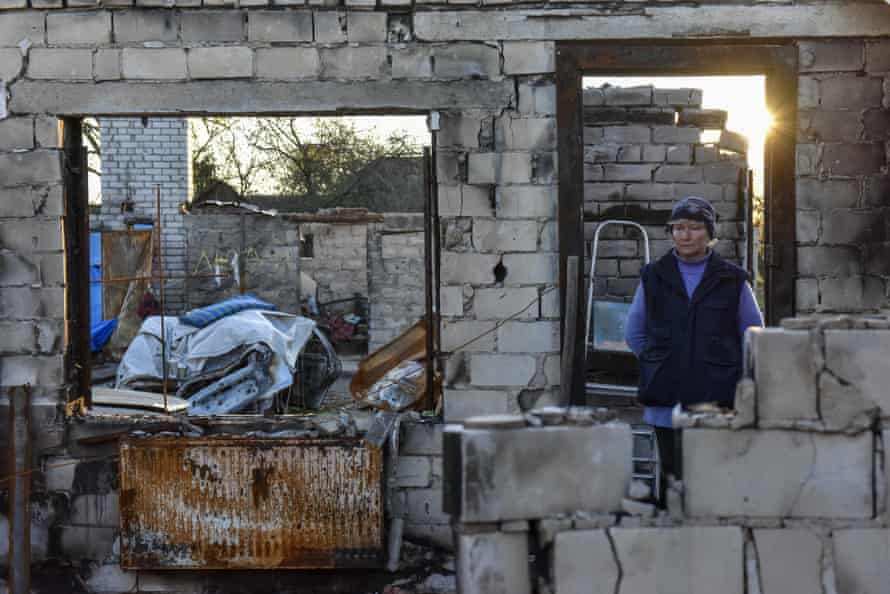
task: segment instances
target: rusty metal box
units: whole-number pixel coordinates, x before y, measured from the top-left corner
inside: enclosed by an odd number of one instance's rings
[[[223,436],[219,437],[128,439],[121,442],[121,567],[129,569],[195,569],[342,568],[381,567],[384,562],[383,460],[381,451],[367,447],[360,439],[278,439]]]

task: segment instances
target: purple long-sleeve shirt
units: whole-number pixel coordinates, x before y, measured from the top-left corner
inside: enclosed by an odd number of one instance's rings
[[[640,283],[637,288],[630,309],[625,329],[625,339],[630,348],[638,358],[645,345],[646,339],[646,309],[643,285]],[[763,327],[763,318],[750,284],[746,283],[740,297],[738,320],[739,335],[743,337],[748,327]],[[683,280],[688,297],[691,297],[703,277],[711,251],[700,260],[695,262],[687,262],[677,258],[678,270]],[[659,427],[672,427],[672,409],[668,407],[645,407],[644,412],[644,422]]]

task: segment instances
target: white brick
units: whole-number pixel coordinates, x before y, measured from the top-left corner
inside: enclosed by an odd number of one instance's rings
[[[758,417],[762,421],[801,419],[814,419],[818,418],[817,405],[816,371],[808,331],[790,331],[778,328],[761,329],[753,329],[749,332],[754,358],[754,377],[757,385]]]
[[[98,45],[109,44],[111,40],[112,24],[111,13],[107,11],[85,12],[66,12],[51,13],[47,15],[47,36],[49,45]]]
[[[743,430],[739,431],[692,429],[683,431],[683,463],[685,511],[692,516],[722,516],[866,518],[871,516],[874,496],[872,485],[874,436],[867,431],[855,436],[771,430],[767,431]],[[776,452],[782,452],[781,464],[776,464]]]
[[[867,594],[885,592],[890,580],[890,564],[886,563],[890,556],[890,529],[850,529],[848,530],[835,530],[833,534],[834,546],[834,565],[837,582],[837,591],[846,594]]]
[[[19,74],[22,66],[22,56],[20,51],[16,48],[0,48],[0,82],[9,82]]]
[[[558,255],[554,254],[534,253],[536,254],[508,254],[503,257],[503,264],[507,270],[505,284],[510,285],[533,284],[548,284],[556,282],[558,271]]]
[[[473,243],[475,248],[482,252],[506,252],[535,251],[537,247],[537,222],[533,221],[480,219],[475,219],[473,223]]]
[[[647,592],[673,592],[687,594],[742,594],[746,593],[742,529],[738,527],[702,527],[609,529],[622,571],[620,594],[631,594]]]
[[[536,367],[535,357],[523,355],[476,353],[470,356],[470,380],[472,384],[479,386],[527,386],[535,375]]]
[[[253,76],[253,52],[249,47],[218,47],[193,48],[188,51],[188,67],[191,78],[196,79],[245,78]]]
[[[331,78],[354,79],[378,79],[386,73],[388,66],[386,48],[378,46],[368,46],[360,47],[349,46],[334,48],[322,48],[320,51],[322,67],[325,77]]]
[[[551,42],[504,42],[503,50],[504,58],[504,73],[510,75],[551,73],[555,71],[555,44]]]
[[[487,188],[467,185],[450,186],[446,185],[438,185],[438,194],[441,217],[455,216],[489,217],[493,215],[493,209]]]
[[[835,376],[842,379],[866,401],[880,407],[882,417],[890,417],[890,365],[886,365],[890,351],[890,330],[827,330],[825,334],[826,367]]]
[[[426,488],[430,486],[432,475],[432,468],[430,458],[425,456],[410,456],[400,455],[396,464],[395,477],[396,483],[398,487]]]
[[[520,319],[535,319],[538,315],[538,307],[536,301],[538,297],[538,289],[531,287],[524,288],[480,288],[475,291],[473,304],[474,314],[477,319],[504,319],[525,309],[519,316]]]
[[[538,322],[518,322],[512,321],[504,324],[498,328],[497,336],[498,352],[522,352],[537,353],[559,351],[559,323],[546,321]]]
[[[125,79],[171,79],[178,80],[187,78],[187,69],[185,50],[172,48],[166,49],[146,49],[124,48],[122,52],[122,73]]]
[[[531,579],[528,560],[529,551],[527,534],[520,532],[513,533],[493,532],[478,534],[462,534],[457,537],[457,559],[458,591],[467,594],[532,594]]]
[[[492,414],[507,414],[510,409],[510,397],[507,392],[495,390],[468,390],[446,389],[444,393],[444,422],[449,423],[457,423],[473,416]]]
[[[556,148],[556,118],[523,118],[503,117],[498,120],[498,131],[497,138],[499,146],[507,150],[551,150]]]
[[[754,530],[754,537],[756,545],[763,594],[809,594],[821,591],[821,573],[822,545],[817,535],[807,530],[784,529]]]
[[[604,530],[575,530],[561,532],[555,535],[553,551],[553,578],[555,594],[574,594],[582,592],[593,594],[614,594],[619,575],[617,560],[614,556],[610,540]]]
[[[443,283],[452,284],[468,283],[475,284],[489,284],[494,282],[494,268],[500,262],[500,257],[496,255],[446,252],[442,253],[442,263],[441,278]]]
[[[557,196],[556,188],[551,186],[507,186],[498,188],[496,193],[497,213],[497,218],[556,218]]]
[[[251,11],[248,15],[248,37],[250,41],[279,42],[313,41],[313,26],[311,10],[289,10],[287,11]]]
[[[503,153],[472,153],[468,159],[468,182],[472,184],[517,183],[515,184],[528,183],[531,179],[532,166],[530,152],[505,152]]]
[[[81,49],[47,49],[37,48],[30,51],[28,70],[28,75],[33,79],[86,80],[92,79],[93,59],[91,50]]]
[[[469,320],[455,320],[451,321],[445,320],[441,326],[442,338],[442,349],[445,353],[454,351],[471,340],[478,338],[460,349],[469,352],[489,352],[494,350],[496,333],[492,331],[494,327],[494,322],[481,322]],[[487,332],[484,336],[479,336]]]
[[[446,316],[459,316],[463,315],[463,291],[462,287],[456,286],[450,286],[446,287],[441,287],[440,292],[441,315]]]

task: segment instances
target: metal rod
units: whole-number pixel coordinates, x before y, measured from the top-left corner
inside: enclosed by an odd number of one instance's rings
[[[118,277],[107,279],[99,279],[90,281],[91,284],[96,284],[127,283],[135,281],[151,281],[160,278],[156,275],[149,275],[145,276]],[[214,274],[208,273],[206,274],[167,275],[163,276],[165,280],[180,279],[188,279],[186,280],[199,279],[226,278],[232,275],[226,273]]]
[[[158,265],[158,273],[157,277],[159,284],[161,333],[162,367],[162,388],[164,412],[168,413],[168,373],[166,353],[165,310],[165,300],[162,235],[161,190],[160,183],[156,187],[156,197],[157,219],[156,223],[158,251],[157,257]]]
[[[434,258],[434,276],[433,280],[434,294],[434,305],[435,317],[434,331],[436,362],[436,369],[441,375],[443,371],[443,363],[441,355],[441,238],[441,227],[438,198],[438,182],[436,166],[437,158],[437,129],[433,129],[431,133],[431,160],[430,169],[432,201],[432,215]]]
[[[13,388],[10,392],[10,402],[8,410],[9,468],[13,473],[8,483],[9,495],[9,547],[8,551],[9,581],[8,585],[10,594],[30,594],[30,518],[29,501],[31,477],[24,474],[30,465],[31,456],[30,447],[30,384]]]
[[[429,147],[425,147],[423,152],[424,180],[424,242],[425,292],[426,330],[426,355],[425,359],[426,377],[426,389],[424,409],[428,410],[434,408],[434,352],[435,348],[434,339],[435,318],[436,314],[433,310],[433,279],[432,220],[431,156]]]

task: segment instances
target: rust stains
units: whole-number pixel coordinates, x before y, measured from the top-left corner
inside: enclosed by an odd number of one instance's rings
[[[125,568],[163,569],[178,568],[225,569],[379,567],[383,561],[382,453],[363,446],[359,439],[263,439],[225,436],[197,438],[128,439],[121,442],[121,565]]]

